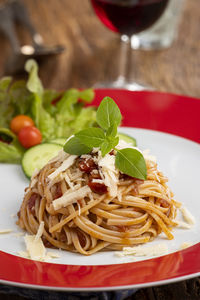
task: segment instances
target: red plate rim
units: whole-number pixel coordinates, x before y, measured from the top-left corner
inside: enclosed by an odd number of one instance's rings
[[[0,251],[0,282],[24,287],[57,290],[73,291],[106,290],[121,289],[150,286],[164,283],[168,283],[200,275],[200,242],[190,248],[156,258],[137,262],[108,265],[87,266],[67,265],[39,262],[26,259]],[[199,143],[200,139],[199,133],[200,129],[199,115],[200,111],[200,100],[195,98],[153,91],[132,92],[124,90],[100,89],[96,91],[96,96],[93,104],[98,104],[104,96],[109,96],[113,98],[119,106],[124,117],[122,126],[126,126],[156,130],[172,134],[186,138]]]

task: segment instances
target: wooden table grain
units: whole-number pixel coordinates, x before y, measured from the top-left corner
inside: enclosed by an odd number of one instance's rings
[[[105,28],[95,16],[88,0],[23,0],[36,27],[43,37],[46,45],[62,44],[66,46],[66,51],[61,55],[53,59],[43,62],[40,68],[40,75],[44,83],[45,87],[61,90],[70,87],[76,87],[80,88],[93,86],[96,82],[100,82],[117,76],[117,69],[119,50],[119,36]],[[200,8],[199,0],[187,0],[183,13],[178,36],[171,47],[167,49],[156,51],[132,51],[131,56],[131,62],[129,66],[130,78],[153,87],[157,90],[193,96],[200,98],[200,39],[199,30]],[[200,279],[197,278],[168,285],[144,289],[140,290],[129,299],[156,300],[160,299],[167,300],[191,300],[200,299]],[[0,76],[5,75],[5,65],[12,53],[9,43],[4,36],[0,34]],[[26,43],[30,40],[26,32],[23,28],[18,27],[17,32],[22,43]],[[15,295],[6,295],[2,293],[0,288],[0,299],[21,300],[26,298]]]

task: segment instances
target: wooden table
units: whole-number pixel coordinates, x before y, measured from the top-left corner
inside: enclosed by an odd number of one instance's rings
[[[65,89],[69,87],[79,87],[79,88],[92,86],[96,82],[106,80],[117,75],[117,69],[119,41],[119,37],[105,28],[99,21],[94,14],[88,0],[47,0],[24,0],[30,13],[32,19],[35,25],[44,38],[46,44],[50,45],[59,44],[64,44],[67,49],[65,53],[56,58],[43,63],[40,69],[40,74],[46,88]],[[130,73],[131,77],[138,81],[145,83],[161,91],[163,91],[200,97],[200,53],[199,30],[199,18],[200,16],[198,0],[187,0],[181,23],[178,37],[171,48],[160,51],[134,51],[132,54],[132,64],[130,64]],[[186,299],[190,300],[200,299],[200,282],[199,278],[193,279],[169,285],[139,290],[131,299],[144,299],[153,300],[162,299],[179,300]],[[0,57],[0,75],[4,75],[4,66],[11,53],[10,45],[4,36],[0,35],[1,54]],[[29,41],[27,34],[23,28],[16,29],[23,43]],[[15,295],[11,296],[2,294],[2,299],[26,299]]]

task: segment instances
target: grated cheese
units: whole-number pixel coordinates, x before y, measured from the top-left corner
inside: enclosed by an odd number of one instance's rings
[[[85,160],[91,159],[92,156],[88,154],[83,154],[83,156],[82,154],[80,158],[87,159]]]
[[[48,163],[54,163],[52,162],[62,161],[66,159],[68,156],[69,158],[69,154],[64,151],[65,150],[60,150],[57,155],[58,156],[56,156],[51,159],[50,159]]]
[[[25,241],[27,251],[30,258],[34,260],[38,260],[43,261],[45,259],[46,253],[46,248],[45,248],[41,238],[36,239],[36,236],[34,235],[25,235],[24,239]]]
[[[121,150],[127,148],[132,148],[136,149],[140,151],[140,150],[132,145],[132,144],[125,141],[121,139],[120,138],[118,145],[117,144],[116,149]]]
[[[189,211],[186,207],[180,207],[179,209],[181,212],[185,221],[189,224],[191,225],[195,224],[195,219],[194,217]]]
[[[65,207],[70,204],[78,202],[76,201],[85,197],[91,193],[91,188],[90,190],[89,186],[84,186],[77,190],[73,191],[64,193],[64,195],[59,198],[58,198],[52,202],[54,209],[57,210],[63,207]]]
[[[36,168],[33,173],[31,177],[31,180],[38,175],[40,170]]]
[[[69,177],[66,173],[65,173],[64,177],[66,182],[73,191],[74,187],[74,186]]]
[[[40,261],[48,261],[51,260],[49,259],[60,258],[60,255],[56,253],[51,252],[47,252],[47,253],[43,259],[40,259]],[[30,255],[28,251],[18,251],[17,253],[22,257],[29,259],[31,259]]]
[[[10,215],[11,218],[15,218],[17,215],[14,213]]]
[[[13,236],[18,237],[24,236],[24,233],[23,232],[19,232],[17,233],[13,233]]]
[[[65,160],[64,160],[60,167],[59,167],[52,173],[47,177],[51,180],[55,178],[62,172],[66,170],[71,166],[72,166],[74,162],[77,157],[77,155],[71,155]]]
[[[13,231],[12,229],[1,229],[0,232],[0,234],[5,234],[9,233]]]
[[[92,179],[92,182],[97,183],[103,183],[103,180],[101,179]]]
[[[108,191],[111,197],[116,197],[118,192],[118,187],[117,185],[119,181],[119,171],[116,169],[115,164],[115,156],[107,154],[103,157],[104,158],[100,157],[98,164],[101,169],[101,173],[100,174],[105,184],[108,188]]]
[[[38,179],[37,178],[33,178],[31,181],[30,186],[30,188],[33,188],[38,181]]]
[[[60,255],[56,253],[51,252],[47,252],[47,257],[50,258],[60,258]]]
[[[42,236],[44,229],[44,221],[41,221],[36,235],[35,238],[36,241],[40,239]]]
[[[176,222],[178,226],[177,225],[178,228],[187,229],[191,229],[192,225],[191,227],[191,224],[189,224],[183,221],[175,220],[173,221]]]
[[[17,253],[22,257],[26,258],[30,258],[28,252],[26,251],[18,251]]]
[[[152,246],[144,247],[144,246],[126,247],[124,247],[122,252],[117,252],[116,255],[121,257],[130,255],[139,256],[137,257],[144,256],[158,256],[163,255],[168,253],[168,248],[166,244],[163,244],[162,243]]]
[[[157,161],[156,156],[148,154],[151,152],[149,151],[151,150],[147,149],[142,152],[142,153],[146,161],[147,160],[148,160],[156,163]]]
[[[180,247],[181,250],[185,249],[193,245],[192,244],[191,242],[185,242],[181,244]]]

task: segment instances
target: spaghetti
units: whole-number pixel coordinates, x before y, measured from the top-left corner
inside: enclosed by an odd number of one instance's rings
[[[113,150],[102,159],[98,149],[90,154],[80,156],[70,155],[62,151],[52,160],[38,172],[33,175],[29,186],[26,190],[19,214],[18,226],[35,235],[41,222],[45,222],[42,238],[45,246],[60,248],[68,251],[77,252],[85,255],[89,255],[101,250],[121,250],[126,246],[141,244],[149,242],[163,232],[168,239],[173,239],[171,229],[177,225],[174,219],[176,215],[176,209],[180,205],[173,200],[173,195],[166,183],[167,179],[157,168],[157,163],[146,157],[147,177],[145,181],[136,179],[121,173],[113,165],[115,154]]]

